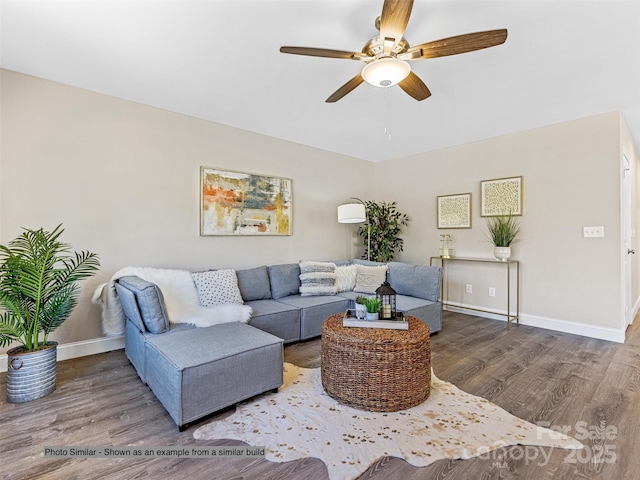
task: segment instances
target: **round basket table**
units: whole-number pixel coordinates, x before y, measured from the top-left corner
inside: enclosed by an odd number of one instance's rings
[[[323,323],[321,343],[321,377],[324,390],[333,398],[343,404],[360,409],[381,412],[390,412],[408,409],[425,401],[430,395],[431,371],[430,332],[428,326],[414,317],[408,316],[408,330],[374,328],[344,327],[342,323],[344,313],[329,316]]]

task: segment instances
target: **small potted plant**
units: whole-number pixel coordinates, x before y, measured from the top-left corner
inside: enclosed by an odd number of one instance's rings
[[[0,245],[0,346],[4,347],[16,340],[22,344],[7,351],[8,364],[7,377],[7,400],[11,403],[19,403],[37,399],[50,393],[55,389],[56,377],[57,342],[48,341],[48,336],[68,318],[77,303],[79,292],[77,281],[91,276],[99,269],[100,263],[97,255],[87,251],[70,253],[70,245],[60,242],[59,237],[64,231],[61,224],[52,231],[24,229],[23,233],[6,245]]]
[[[366,320],[377,320],[379,315],[378,314],[380,307],[381,303],[380,299],[374,297],[370,297],[365,300],[366,314]]]
[[[366,314],[366,307],[365,302],[366,304],[367,297],[362,295],[360,295],[356,297],[355,302],[355,309],[356,317],[359,319],[364,319]]]
[[[487,218],[487,227],[488,235],[494,246],[494,255],[498,260],[505,261],[511,256],[511,244],[515,241],[520,229],[519,223],[511,213]]]

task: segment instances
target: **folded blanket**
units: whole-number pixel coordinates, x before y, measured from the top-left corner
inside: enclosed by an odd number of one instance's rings
[[[231,304],[205,308],[200,305],[196,288],[190,272],[185,270],[169,269],[161,269],[145,267],[125,267],[114,274],[109,282],[98,286],[93,295],[92,302],[102,305],[102,324],[103,332],[109,336],[116,336],[123,335],[125,330],[125,317],[115,287],[115,280],[125,276],[134,275],[157,285],[161,291],[163,296],[168,319],[170,323],[189,323],[201,327],[230,322],[238,322],[247,323],[251,317],[252,309],[246,305]]]

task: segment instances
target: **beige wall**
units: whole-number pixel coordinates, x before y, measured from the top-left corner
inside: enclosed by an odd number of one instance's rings
[[[98,276],[84,282],[80,305],[69,320],[53,335],[61,344],[100,338],[99,308],[88,302],[93,288],[124,266],[148,266],[193,269],[243,267],[311,259],[341,259],[359,254],[353,227],[336,222],[336,207],[353,196],[397,201],[400,209],[410,215],[413,223],[404,231],[405,251],[396,259],[424,264],[438,252],[439,233],[453,233],[456,255],[490,257],[492,249],[484,233],[484,219],[480,218],[479,187],[480,180],[520,175],[524,176],[524,211],[521,240],[514,246],[514,257],[522,262],[522,308],[524,323],[601,336],[621,330],[620,161],[622,148],[632,156],[635,207],[640,183],[639,158],[619,113],[605,114],[469,144],[375,164],[311,148],[0,69],[1,132],[0,169],[0,243],[6,243],[20,232],[20,227],[52,228],[61,221],[66,226],[65,239],[77,249],[88,249],[100,254],[103,266]],[[198,210],[199,167],[203,165],[293,178],[294,194],[294,234],[289,237],[200,237]],[[504,270],[457,266],[449,277],[450,299],[464,305],[505,310]],[[437,231],[435,196],[467,192],[473,194],[473,229]],[[582,239],[582,226],[604,225],[604,239]],[[633,305],[638,308],[640,273],[637,255],[634,259]],[[474,294],[464,294],[464,283],[472,283]],[[487,297],[488,286],[496,287],[496,298]],[[640,217],[637,207],[634,213],[634,230]]]
[[[513,258],[521,261],[521,310],[526,324],[548,325],[578,333],[591,328],[622,331],[621,312],[620,156],[621,116],[615,112],[381,163],[376,165],[376,192],[379,199],[396,199],[400,208],[412,217],[412,226],[406,231],[405,250],[400,259],[424,264],[432,254],[437,256],[441,232],[453,234],[456,256],[492,257],[492,247],[485,234],[485,220],[480,217],[480,180],[523,175],[524,195],[521,237],[513,247]],[[455,264],[449,277],[449,299],[462,304],[505,311],[505,270],[472,264]],[[436,230],[436,196],[441,195],[472,192],[473,217],[471,229]],[[582,226],[605,226],[605,238],[582,238]],[[463,293],[466,282],[473,284],[473,294]],[[488,286],[496,287],[496,298],[488,297]]]
[[[89,297],[93,288],[123,266],[147,266],[191,269],[238,268],[311,259],[343,259],[358,252],[352,249],[350,233],[355,227],[337,223],[337,206],[353,196],[368,198],[373,192],[370,182],[374,167],[371,163],[212,123],[158,109],[4,70],[0,71],[2,127],[0,195],[0,241],[3,245],[20,233],[20,227],[51,228],[62,222],[66,228],[64,239],[78,249],[88,249],[101,255],[102,269],[97,276],[83,283],[81,303],[70,318],[53,336],[62,344],[100,337],[99,308],[90,304]],[[293,180],[293,235],[288,237],[199,237],[199,169],[201,165],[286,177]]]

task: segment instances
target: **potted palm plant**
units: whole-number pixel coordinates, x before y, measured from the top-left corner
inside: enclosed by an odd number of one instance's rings
[[[511,244],[515,241],[520,229],[519,223],[511,213],[487,218],[487,227],[488,235],[494,246],[494,255],[498,260],[505,261],[511,256]]]
[[[77,281],[91,276],[99,269],[100,263],[97,255],[87,251],[71,253],[69,245],[61,242],[59,238],[64,230],[60,224],[52,231],[24,229],[23,233],[6,245],[0,245],[0,348],[17,341],[22,344],[7,351],[8,360],[7,379],[7,400],[12,403],[27,402],[47,395],[55,389],[57,353],[57,342],[47,340],[48,336],[68,318],[77,303],[79,292]]]

